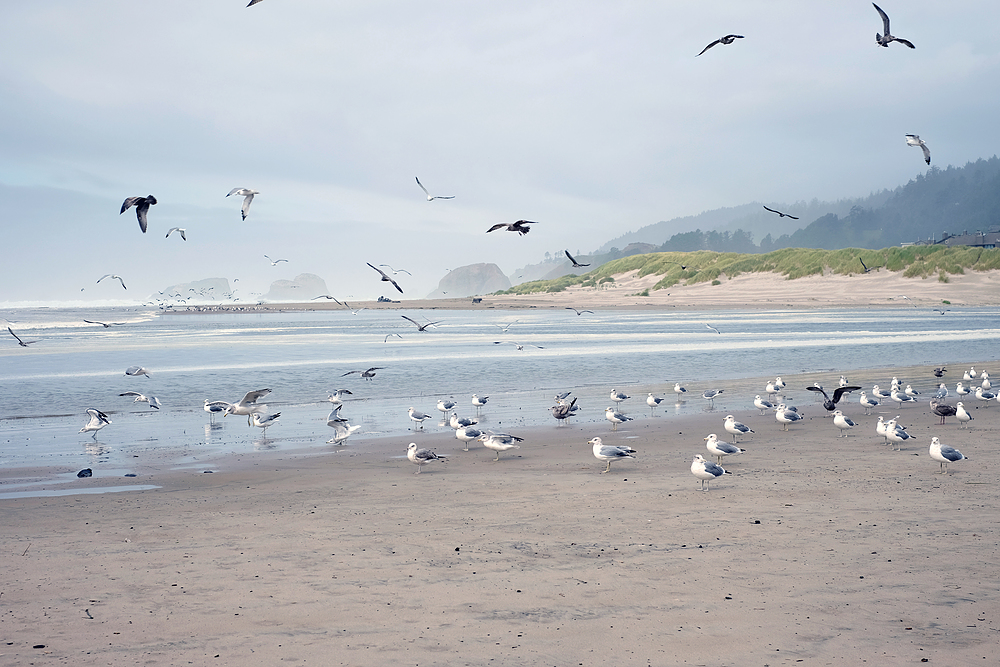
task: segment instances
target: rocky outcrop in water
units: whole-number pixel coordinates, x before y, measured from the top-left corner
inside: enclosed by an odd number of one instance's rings
[[[329,294],[325,281],[314,274],[304,273],[297,276],[292,280],[279,280],[272,282],[269,291],[261,297],[263,301],[292,301],[305,302],[324,294]]]
[[[440,282],[437,289],[428,295],[428,299],[466,297],[474,295],[488,294],[501,290],[509,289],[511,285],[509,280],[495,263],[479,263],[460,267],[449,272]]]

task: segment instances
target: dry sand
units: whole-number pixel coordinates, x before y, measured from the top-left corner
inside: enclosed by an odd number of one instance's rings
[[[732,472],[703,493],[688,468],[708,432],[724,434],[720,411],[682,417],[632,407],[636,419],[613,432],[606,423],[544,427],[528,433],[521,449],[495,457],[477,445],[465,453],[448,429],[413,437],[450,458],[419,473],[403,456],[408,439],[352,440],[350,446],[312,455],[253,453],[220,462],[212,475],[168,469],[141,474],[134,483],[160,485],[159,489],[123,493],[0,500],[4,531],[0,665],[271,665],[289,663],[332,665],[826,665],[993,664],[1000,635],[1000,504],[995,483],[1000,457],[996,444],[1000,405],[976,409],[969,433],[951,422],[939,427],[925,404],[882,412],[889,417],[901,412],[915,440],[901,451],[889,451],[855,403],[848,411],[861,425],[842,439],[820,405],[799,399],[807,419],[784,433],[771,414],[734,413],[757,433],[740,444],[750,451],[725,463]],[[606,476],[586,443],[594,435],[636,447],[639,459],[617,462]],[[926,453],[932,434],[970,456],[944,476]],[[78,488],[106,484],[106,479],[73,481]]]

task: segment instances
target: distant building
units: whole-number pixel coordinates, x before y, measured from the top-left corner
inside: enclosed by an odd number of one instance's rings
[[[958,235],[953,235],[944,231],[940,240],[927,239],[911,243],[904,243],[900,246],[925,245],[966,246],[990,249],[997,248],[1000,243],[1000,231],[982,231],[978,230],[974,233],[969,233],[965,231]]]

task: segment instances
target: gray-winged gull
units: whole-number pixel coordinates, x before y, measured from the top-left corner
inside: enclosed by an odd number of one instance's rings
[[[738,455],[747,451],[733,444],[718,440],[717,435],[713,433],[705,438],[707,450],[718,458],[718,462],[721,464],[723,456]]]
[[[931,458],[939,462],[941,473],[947,473],[947,464],[953,462],[964,460],[969,460],[960,451],[952,447],[941,444],[938,437],[932,437],[931,443],[929,449],[929,454]]]
[[[106,414],[96,409],[91,408],[86,411],[90,418],[89,422],[78,432],[92,432],[92,436],[96,441],[96,433],[112,422]]]
[[[587,443],[592,445],[593,455],[599,460],[607,462],[607,468],[602,473],[606,473],[610,471],[612,461],[627,458],[636,459],[634,455],[637,451],[627,446],[620,446],[604,445],[600,437],[595,437]]]
[[[437,455],[431,450],[422,448],[418,449],[416,443],[409,443],[407,451],[407,458],[412,462],[418,466],[416,474],[420,474],[422,466],[436,460],[445,461],[447,457],[442,455]]]
[[[708,491],[707,483],[712,480],[730,473],[720,466],[705,459],[701,454],[695,455],[691,468],[691,473],[701,480],[701,491]]]

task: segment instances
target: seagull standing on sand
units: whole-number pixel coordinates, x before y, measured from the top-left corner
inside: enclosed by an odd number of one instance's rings
[[[580,268],[590,266],[590,264],[582,264],[577,261],[568,251],[569,250],[564,250],[565,255],[571,262],[573,268]]]
[[[419,425],[422,430],[422,422],[426,420],[431,418],[431,416],[416,410],[412,406],[408,410],[408,414],[410,419]]]
[[[701,55],[711,48],[718,44],[727,45],[731,44],[737,39],[741,39],[745,36],[733,34],[729,34],[708,44],[696,57]]]
[[[494,462],[500,461],[500,453],[512,449],[518,449],[521,447],[517,443],[525,440],[519,437],[507,434],[482,434],[479,439],[483,444],[483,446],[496,452],[497,456]]]
[[[770,402],[761,398],[760,395],[756,395],[754,401],[754,406],[760,410],[760,414],[763,415],[765,414],[766,410],[776,407]]]
[[[879,401],[873,398],[867,396],[866,392],[862,391],[860,395],[859,402],[864,408],[866,412],[866,415],[870,415],[872,409],[880,405]]]
[[[783,404],[779,404],[775,411],[775,415],[776,421],[783,424],[783,430],[787,431],[787,425],[803,419],[803,417],[793,410],[789,409]]]
[[[420,474],[422,466],[436,460],[445,461],[447,457],[442,455],[437,455],[431,450],[422,448],[418,449],[416,443],[409,443],[407,451],[407,458],[412,462],[418,466],[416,474]]]
[[[925,161],[928,166],[931,162],[931,157],[929,149],[926,143],[917,135],[907,134],[906,137],[906,144],[910,146],[919,146],[923,152]]]
[[[632,397],[623,392],[613,389],[610,394],[611,400],[620,405],[620,403]]]
[[[716,456],[720,465],[724,456],[733,455],[738,455],[747,451],[734,445],[723,441],[719,441],[716,434],[711,434],[705,438],[707,451]]]
[[[84,427],[80,429],[79,433],[88,432],[92,432],[92,436],[96,441],[96,433],[107,425],[113,423],[106,414],[96,409],[91,408],[86,411],[90,418],[89,422]]]
[[[453,400],[446,400],[442,399],[437,401],[437,409],[443,413],[443,419],[447,420],[449,414],[453,408],[457,405]]]
[[[840,429],[840,436],[847,437],[846,431],[858,425],[852,420],[844,415],[841,410],[836,410],[834,413],[834,423],[837,428]]]
[[[606,419],[613,424],[613,430],[617,431],[617,425],[631,420],[633,419],[622,413],[616,411],[609,406],[606,410]]]
[[[145,197],[138,196],[125,198],[120,211],[120,215],[133,206],[136,206],[136,214],[139,225],[142,232],[146,233],[148,224],[147,217],[149,206],[157,204],[157,199],[152,195]]]
[[[559,421],[567,420],[574,415],[578,408],[576,405],[577,398],[575,396],[569,404],[559,400],[556,405],[550,407],[550,410],[553,417]]]
[[[11,327],[7,327],[9,332],[17,341],[20,347],[28,347],[29,345],[37,342],[36,340],[26,341],[23,340],[12,331]]]
[[[707,390],[703,392],[702,397],[710,402],[710,406],[714,407],[714,399],[720,394],[725,391],[721,389],[719,390]]]
[[[947,464],[951,462],[955,462],[963,460],[968,460],[960,451],[952,447],[941,444],[938,437],[932,437],[931,443],[929,449],[929,456],[940,463],[940,470],[942,474],[947,474]]]
[[[457,412],[452,412],[449,421],[449,425],[454,429],[464,428],[478,424],[478,420],[473,418],[461,418],[457,416]]]
[[[680,383],[675,383],[674,391],[677,395],[678,401],[685,394],[687,393],[687,388],[682,387]]]
[[[724,429],[730,434],[734,435],[734,443],[737,443],[736,436],[740,435],[744,435],[748,433],[756,433],[751,429],[742,423],[735,421],[734,415],[728,415],[724,421]]]
[[[465,446],[463,451],[469,451],[468,443],[473,440],[477,439],[483,435],[481,431],[475,428],[470,426],[466,427],[455,429],[456,438],[464,442]]]
[[[456,198],[453,196],[432,196],[424,186],[423,186],[418,177],[415,176],[416,182],[421,189],[425,193],[427,202],[432,201],[436,199],[448,200]]]
[[[898,417],[886,423],[885,431],[886,429],[885,437],[889,442],[900,447],[893,447],[901,452],[901,443],[912,438],[905,430],[905,429],[897,424]]]
[[[246,188],[233,188],[227,195],[227,197],[234,195],[243,196],[244,200],[241,208],[242,218],[244,221],[248,215],[250,206],[255,195],[260,193],[258,191]]]
[[[594,456],[599,460],[607,462],[607,467],[601,474],[609,472],[612,461],[627,458],[636,459],[634,455],[638,451],[626,446],[620,446],[604,445],[600,437],[595,437],[588,442],[592,447]]]
[[[975,396],[977,399],[987,402],[985,407],[989,407],[989,402],[997,398],[997,395],[992,392],[986,391],[981,387],[977,387],[975,391]]]
[[[960,427],[965,428],[970,421],[973,420],[972,416],[966,411],[962,402],[957,402],[955,417],[959,421]]]
[[[361,425],[351,426],[348,420],[339,416],[339,411],[342,406],[338,405],[332,409],[327,418],[327,425],[335,430],[334,437],[327,441],[327,444],[340,444],[346,441],[350,435],[361,428]]]
[[[646,401],[651,410],[651,416],[653,412],[665,399],[661,397],[656,397],[651,393],[649,393]]]
[[[477,394],[472,394],[472,403],[476,408],[478,414],[480,414],[481,408],[487,404],[489,396],[482,396],[482,397]]]
[[[701,454],[695,456],[691,466],[691,471],[694,476],[701,480],[701,491],[708,491],[707,483],[716,478],[730,473],[720,466],[705,459]]]
[[[893,36],[890,32],[890,20],[886,13],[874,3],[872,3],[882,19],[884,35],[877,33],[876,36],[877,45],[881,47],[888,47],[891,42],[896,41],[905,45],[912,49],[916,48],[910,41]]]

